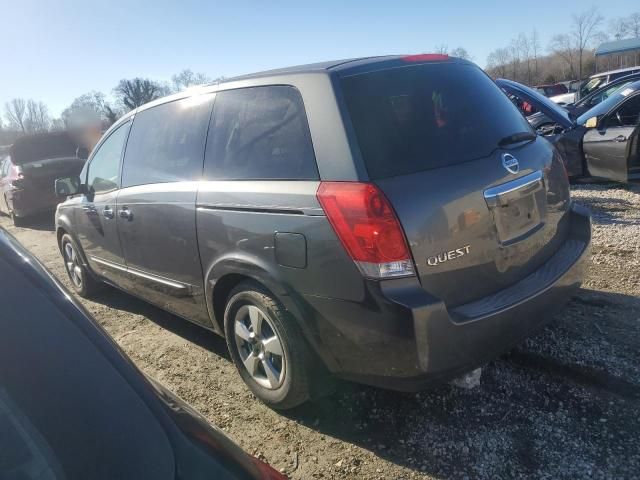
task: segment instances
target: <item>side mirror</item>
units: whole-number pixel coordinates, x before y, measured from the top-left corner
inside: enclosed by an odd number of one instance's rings
[[[88,148],[84,147],[78,147],[76,151],[76,154],[77,158],[84,160],[88,159],[89,153],[89,152]]]
[[[80,193],[84,193],[84,189],[79,176],[70,177],[60,178],[55,180],[55,192],[58,197],[66,197]]]
[[[596,128],[598,123],[598,118],[594,116],[594,117],[589,118],[585,123],[585,127],[588,128]]]

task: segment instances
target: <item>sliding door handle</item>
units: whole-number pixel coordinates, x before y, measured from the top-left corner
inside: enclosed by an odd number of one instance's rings
[[[124,208],[120,209],[118,213],[120,218],[130,221],[133,220],[133,212],[127,207],[122,207]]]

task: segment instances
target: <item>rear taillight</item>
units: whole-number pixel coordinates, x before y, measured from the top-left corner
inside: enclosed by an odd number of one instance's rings
[[[404,234],[394,211],[383,193],[374,184],[354,182],[322,182],[317,192],[317,197],[330,223],[350,256],[355,262],[364,276],[372,278],[386,278],[413,275],[414,269],[411,255]]]
[[[11,181],[11,185],[15,188],[20,189],[24,188],[25,184],[25,179],[20,167],[16,166],[15,165],[13,175],[16,177]]]

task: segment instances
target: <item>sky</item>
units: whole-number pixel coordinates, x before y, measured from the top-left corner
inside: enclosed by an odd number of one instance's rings
[[[589,8],[591,4],[582,0],[565,0],[552,5],[533,1],[525,2],[480,0],[434,1],[379,1],[319,0],[223,1],[105,0],[99,1],[51,0],[0,0],[0,106],[13,97],[32,98],[46,103],[55,117],[78,96],[94,89],[109,94],[120,79],[138,77],[167,81],[176,73],[186,68],[215,77],[228,77],[267,69],[326,60],[376,55],[432,52],[438,44],[466,48],[481,67],[485,65],[487,56],[492,50],[506,45],[521,32],[539,31],[542,47],[546,46],[553,35],[565,32],[573,14]],[[610,0],[599,10],[607,19],[640,10],[638,0]]]

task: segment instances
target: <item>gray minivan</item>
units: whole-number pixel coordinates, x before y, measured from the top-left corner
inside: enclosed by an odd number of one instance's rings
[[[114,124],[93,151],[79,178],[58,179],[56,188],[72,195],[57,208],[57,237],[69,276],[77,293],[88,296],[104,281],[224,336],[239,373],[256,396],[274,408],[290,408],[324,392],[334,377],[410,392],[466,372],[506,350],[544,324],[580,284],[590,244],[590,219],[587,212],[570,201],[568,180],[561,159],[549,142],[535,134],[525,119],[489,77],[474,64],[441,54],[368,58],[309,65],[250,75],[164,98],[134,110]]]

